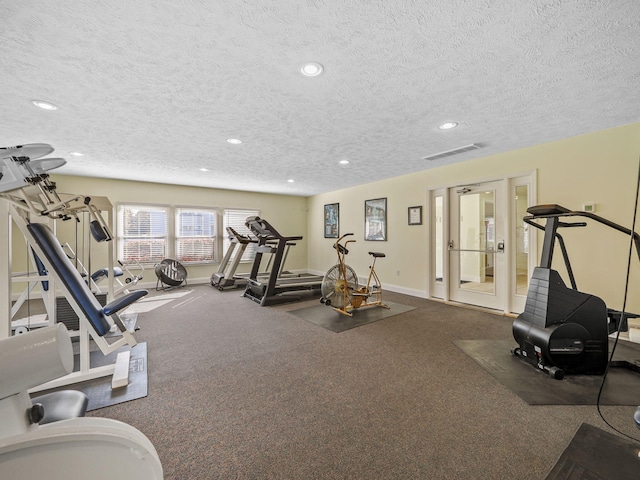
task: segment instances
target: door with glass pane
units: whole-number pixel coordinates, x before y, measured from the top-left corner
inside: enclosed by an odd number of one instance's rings
[[[449,192],[450,222],[449,240],[447,245],[449,256],[449,300],[495,309],[505,309],[505,293],[508,287],[507,260],[504,253],[507,239],[504,231],[506,210],[504,181],[497,181],[482,184],[451,188]]]
[[[431,221],[430,236],[430,296],[434,298],[443,299],[448,299],[447,295],[446,283],[448,264],[448,259],[446,255],[446,246],[447,222],[446,209],[447,205],[446,198],[447,193],[446,189],[440,189],[431,191],[430,202],[430,217]]]
[[[532,193],[530,186],[531,180],[530,176],[511,179],[510,195],[512,200],[512,222],[510,244],[514,246],[511,250],[511,263],[510,308],[510,312],[519,313],[524,311],[530,275],[537,259],[530,257],[530,252],[535,252],[535,235],[531,235],[530,226],[522,220],[527,214],[527,207],[533,204]]]

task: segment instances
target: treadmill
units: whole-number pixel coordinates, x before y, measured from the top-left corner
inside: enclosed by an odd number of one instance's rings
[[[283,236],[267,221],[257,216],[247,218],[245,223],[258,240],[258,245],[252,269],[243,296],[263,306],[265,306],[301,300],[301,293],[320,293],[323,276],[307,274],[287,275],[281,275],[281,270],[289,247],[294,241],[303,240],[303,236]],[[263,277],[259,273],[262,258],[265,253],[272,254],[271,267],[268,276]]]
[[[236,271],[245,251],[249,244],[257,244],[259,240],[251,236],[241,234],[231,227],[226,227],[227,232],[230,244],[218,269],[211,277],[211,285],[221,291],[228,288],[245,286],[251,273],[236,273]],[[268,277],[272,258],[270,257],[267,263],[265,271],[257,273],[261,277]],[[289,248],[296,243],[287,243],[287,246],[282,263],[281,270],[284,266]],[[287,271],[282,271],[280,276],[291,275]],[[233,260],[230,259],[233,254]]]
[[[243,279],[240,275],[236,275],[236,270],[249,243],[257,243],[257,240],[245,235],[239,233],[231,227],[225,227],[231,244],[227,250],[223,259],[219,266],[218,271],[211,275],[211,285],[218,288],[221,291],[229,287],[236,286],[240,286],[239,281],[246,280],[248,276]],[[230,264],[229,263],[233,254],[237,249],[237,251]]]

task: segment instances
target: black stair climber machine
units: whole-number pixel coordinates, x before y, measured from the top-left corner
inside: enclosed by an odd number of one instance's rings
[[[640,316],[607,308],[603,300],[596,296],[578,291],[576,285],[563,238],[557,231],[560,227],[585,227],[587,222],[566,222],[560,220],[566,217],[584,217],[598,222],[628,235],[632,235],[636,250],[640,259],[640,236],[628,229],[589,212],[571,211],[557,204],[530,207],[527,211],[529,215],[523,219],[526,223],[545,232],[540,266],[535,268],[529,286],[524,312],[517,317],[513,324],[513,335],[519,346],[511,350],[513,354],[523,359],[557,379],[562,379],[565,374],[604,374],[608,360],[609,335],[615,331],[628,331],[627,319]],[[566,286],[559,273],[551,268],[554,248],[557,239],[571,284],[571,288]],[[640,366],[624,361],[611,362],[611,366],[625,367],[640,372]],[[537,224],[538,219],[546,219],[546,225]]]

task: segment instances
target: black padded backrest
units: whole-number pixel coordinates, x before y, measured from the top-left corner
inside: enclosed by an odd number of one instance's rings
[[[110,237],[104,229],[97,220],[90,221],[90,229],[92,236],[97,242],[101,242],[106,241],[110,239]]]
[[[74,298],[97,333],[102,336],[109,332],[111,325],[102,312],[102,307],[70,260],[64,252],[59,242],[49,227],[45,224],[31,223],[27,227],[33,236],[37,244],[43,252],[50,266],[58,275],[68,291]]]

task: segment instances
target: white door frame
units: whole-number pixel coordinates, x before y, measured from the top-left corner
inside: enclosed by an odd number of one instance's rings
[[[427,259],[427,288],[426,297],[431,299],[450,302],[449,271],[450,267],[449,256],[446,246],[450,240],[450,205],[448,191],[453,188],[479,183],[487,183],[501,180],[505,182],[507,199],[505,209],[505,229],[507,233],[505,240],[505,258],[508,275],[508,281],[504,283],[503,305],[498,309],[506,314],[519,313],[519,306],[524,304],[522,298],[516,298],[515,287],[515,278],[512,274],[515,270],[515,208],[512,202],[516,186],[528,184],[528,205],[537,205],[537,170],[509,174],[499,177],[492,177],[470,180],[464,183],[449,184],[428,188],[426,197],[428,254]],[[434,196],[443,196],[443,243],[445,247],[443,251],[443,271],[444,277],[441,284],[436,284],[435,279],[435,230],[433,225],[434,215]],[[535,232],[529,231],[529,244],[528,267],[531,273],[538,262],[537,236]]]

